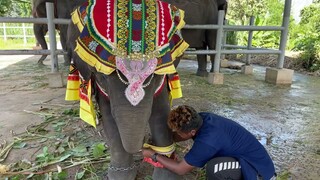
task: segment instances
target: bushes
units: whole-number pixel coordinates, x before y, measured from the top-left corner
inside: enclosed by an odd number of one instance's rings
[[[295,44],[295,50],[299,50],[303,51],[303,52],[300,57],[300,62],[303,67],[304,68],[309,71],[315,71],[320,70],[320,24],[319,20],[320,18],[320,3],[315,3],[303,9],[301,13],[301,21],[299,24],[299,32],[298,30],[296,34],[294,34]]]

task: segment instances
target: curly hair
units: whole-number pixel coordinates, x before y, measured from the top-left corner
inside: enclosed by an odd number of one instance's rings
[[[203,121],[202,119],[195,109],[189,106],[185,105],[181,105],[174,109],[170,112],[168,120],[168,124],[169,128],[173,131],[177,131],[188,132],[194,129],[198,130],[201,126]]]

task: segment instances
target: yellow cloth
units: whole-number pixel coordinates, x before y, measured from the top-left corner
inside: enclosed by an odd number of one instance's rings
[[[91,93],[92,91],[91,82],[91,78],[88,82],[87,87],[87,93],[83,92],[80,92],[80,118],[89,124],[95,127],[96,129],[96,114],[94,109],[94,105],[93,105]]]
[[[166,156],[170,157],[171,155],[175,150],[175,143],[172,144],[172,145],[165,147],[160,147],[148,144],[149,143],[144,143],[143,146],[145,148],[149,148],[155,151],[160,154],[166,155]]]
[[[95,112],[91,94],[92,93],[92,89],[91,78],[88,82],[80,78],[79,73],[72,64],[70,67],[70,71],[67,84],[65,100],[69,101],[80,100],[80,109],[79,114],[80,112],[80,118],[84,121],[93,126],[96,127],[96,114]]]

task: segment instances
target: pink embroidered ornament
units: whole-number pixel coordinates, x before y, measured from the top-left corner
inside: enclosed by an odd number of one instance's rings
[[[157,63],[157,59],[155,58],[148,60],[150,61],[136,60],[131,60],[123,58],[116,56],[116,65],[117,69],[121,71],[123,75],[127,78],[129,82],[128,86],[125,91],[125,95],[129,102],[134,106],[136,106],[143,98],[145,94],[145,92],[143,88],[143,84],[147,77],[148,77],[155,71]]]

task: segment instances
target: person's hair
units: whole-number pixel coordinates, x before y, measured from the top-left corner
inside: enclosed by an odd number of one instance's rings
[[[169,128],[173,131],[177,131],[188,132],[195,129],[196,130],[198,130],[201,126],[203,121],[201,117],[194,108],[191,107],[186,105],[181,105],[174,109],[170,112],[168,120],[168,124]]]

